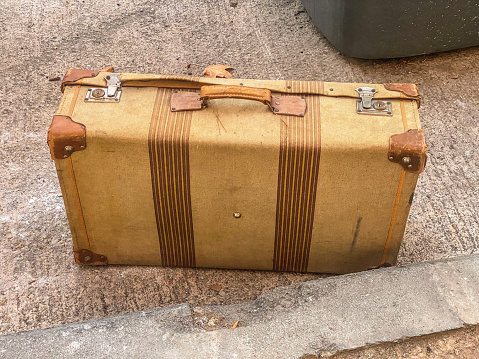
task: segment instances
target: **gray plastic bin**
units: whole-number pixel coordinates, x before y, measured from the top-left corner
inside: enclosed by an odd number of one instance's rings
[[[326,0],[302,0],[305,8],[318,28],[331,43],[344,54],[355,57],[368,59],[391,58],[411,56],[450,50],[479,45],[479,0]]]

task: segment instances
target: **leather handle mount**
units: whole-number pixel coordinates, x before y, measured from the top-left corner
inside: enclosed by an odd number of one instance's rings
[[[199,110],[208,106],[208,101],[218,99],[238,99],[251,100],[261,102],[268,106],[273,113],[280,115],[287,115],[304,117],[306,109],[306,101],[304,96],[287,96],[278,94],[272,95],[270,90],[266,89],[232,85],[206,85],[201,87],[200,93],[188,91],[173,91],[171,99],[171,112],[194,110]]]
[[[271,104],[271,91],[267,89],[256,88],[240,86],[228,85],[214,85],[212,86],[202,86],[200,92],[200,98],[205,101],[216,99],[227,99],[232,98],[250,100],[258,101],[267,104]]]

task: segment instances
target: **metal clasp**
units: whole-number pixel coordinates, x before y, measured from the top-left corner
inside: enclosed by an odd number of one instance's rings
[[[384,115],[392,116],[392,105],[390,101],[377,100],[373,100],[373,96],[376,94],[377,90],[373,88],[369,87],[360,87],[354,90],[359,94],[361,99],[357,100],[357,114]]]
[[[122,91],[121,87],[120,74],[110,74],[104,77],[107,83],[107,88],[92,88],[88,89],[85,99],[85,102],[119,102],[121,95]]]

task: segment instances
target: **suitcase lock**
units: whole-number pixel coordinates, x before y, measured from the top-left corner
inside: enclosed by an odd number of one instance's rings
[[[122,89],[121,90],[120,74],[110,74],[104,77],[107,83],[107,88],[89,88],[85,98],[85,102],[119,102],[120,100]]]
[[[373,88],[369,87],[360,87],[354,90],[359,94],[361,99],[357,100],[357,114],[381,115],[392,116],[392,105],[390,101],[377,100],[373,100],[373,96],[376,94],[377,90]]]

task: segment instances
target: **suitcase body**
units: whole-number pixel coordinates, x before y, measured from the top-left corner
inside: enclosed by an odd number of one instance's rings
[[[406,0],[399,1],[393,0],[384,0],[380,1],[370,0],[302,0],[304,6],[314,23],[328,40],[340,51],[344,54],[355,57],[369,59],[392,58],[412,56],[451,50],[479,45],[479,5],[477,1],[463,0],[442,0],[438,1]]]
[[[56,166],[71,230],[76,262],[85,265],[117,264],[228,268],[331,273],[346,273],[395,264],[419,173],[425,168],[426,147],[417,112],[420,97],[414,84],[357,84],[287,81],[270,81],[111,73],[104,71],[69,70],[63,81],[64,94],[49,131],[48,142]]]

